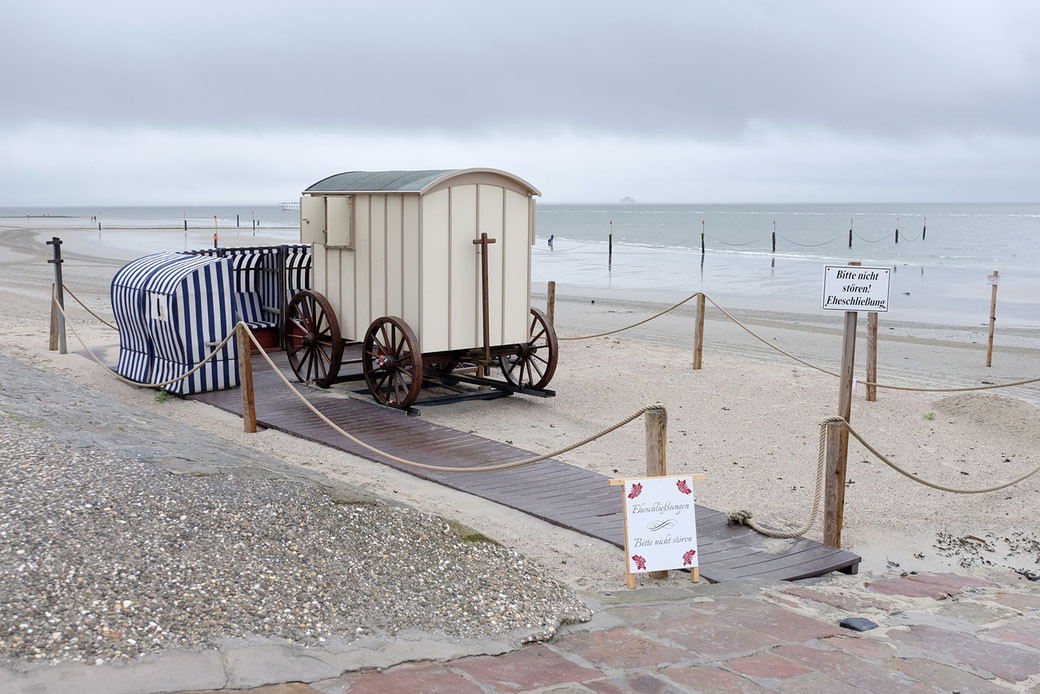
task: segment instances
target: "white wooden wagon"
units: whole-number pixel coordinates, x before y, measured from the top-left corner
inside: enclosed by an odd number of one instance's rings
[[[288,306],[283,338],[292,368],[300,380],[327,387],[338,380],[342,364],[359,362],[369,390],[378,402],[405,410],[416,401],[425,377],[438,383],[472,382],[510,392],[550,395],[546,388],[556,369],[558,350],[555,332],[543,312],[530,306],[530,270],[537,189],[513,174],[493,169],[351,172],[329,176],[306,189],[301,198],[301,242],[314,245],[312,290],[296,294]],[[360,356],[344,361],[344,346],[360,345]],[[460,364],[476,365],[476,376],[463,373]],[[490,378],[491,370],[501,370],[503,380]]]

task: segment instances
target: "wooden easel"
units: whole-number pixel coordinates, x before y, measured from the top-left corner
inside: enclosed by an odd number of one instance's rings
[[[678,477],[690,477],[693,482],[704,481],[707,475],[700,473],[688,475],[669,475],[647,476],[635,478],[617,478],[608,480],[608,486],[624,486],[627,481],[636,481],[662,479]],[[624,560],[626,579],[626,584],[630,590],[635,588],[635,575],[629,570],[628,553],[630,549],[627,544],[628,534],[628,519],[627,506],[624,502],[624,497],[622,497],[623,523],[623,535],[625,539],[625,556]],[[690,571],[691,582],[699,583],[699,566],[693,566]],[[668,570],[648,572],[648,575],[653,578],[668,578]]]

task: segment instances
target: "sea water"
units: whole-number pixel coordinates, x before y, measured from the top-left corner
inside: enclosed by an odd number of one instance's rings
[[[550,279],[569,287],[612,290],[617,295],[673,300],[700,290],[739,308],[820,314],[823,266],[858,261],[864,265],[893,268],[889,319],[956,325],[988,324],[991,290],[987,277],[999,269],[998,314],[1001,326],[1040,327],[1040,204],[656,205],[619,205],[541,205],[538,210],[532,277],[537,289]],[[608,255],[609,236],[613,236],[613,253]]]
[[[537,238],[532,251],[532,281],[537,292],[549,279],[576,291],[604,292],[669,302],[701,290],[737,308],[820,314],[823,266],[858,261],[868,266],[893,267],[889,319],[956,325],[988,324],[991,290],[986,277],[999,269],[998,325],[1040,328],[1040,204],[995,204],[579,205],[539,204],[536,219]],[[270,205],[219,205],[215,206],[0,208],[0,224],[27,225],[50,231],[96,231],[99,220],[103,231],[91,240],[113,250],[114,256],[127,259],[153,251],[211,247],[214,229],[224,244],[249,245],[255,231],[258,242],[292,243],[298,241],[299,211]],[[613,235],[613,253],[608,257],[609,236]]]

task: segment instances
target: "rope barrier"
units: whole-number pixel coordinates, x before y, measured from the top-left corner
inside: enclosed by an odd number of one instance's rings
[[[854,232],[855,236],[861,240],[868,243],[879,243],[888,239],[890,237],[887,235],[879,239],[875,240],[868,239],[862,236],[858,232]]]
[[[557,337],[561,341],[573,341],[603,337],[630,329],[646,323],[679,307],[701,294],[718,310],[727,318],[754,338],[771,349],[807,367],[831,376],[840,378],[840,374],[811,363],[773,344],[753,331],[719,304],[709,295],[703,292],[696,292],[672,306],[636,323],[609,331],[590,335],[563,337]],[[915,387],[894,385],[864,380],[859,383],[884,389],[913,392],[963,392],[989,390],[1026,385],[1040,381],[1040,376],[1007,383],[965,387]]]
[[[970,495],[988,493],[1004,489],[1024,481],[1040,472],[1040,464],[1028,472],[1002,484],[979,489],[967,489],[950,487],[926,480],[891,461],[870,444],[842,416],[830,416],[820,422],[819,447],[814,496],[808,521],[798,529],[787,531],[776,530],[753,521],[752,511],[744,509],[727,512],[727,520],[733,524],[743,524],[766,536],[783,539],[800,537],[812,529],[818,515],[824,484],[827,426],[832,423],[841,423],[854,438],[883,463],[903,476],[930,488],[949,493]]]
[[[181,376],[160,383],[152,384],[143,383],[125,378],[102,361],[90,348],[68,320],[64,311],[55,298],[53,304],[65,319],[66,324],[82,346],[97,363],[125,383],[138,387],[151,388],[161,388],[180,381],[194,374],[213,358],[230,340],[235,334],[233,330],[217,345],[211,353],[204,358],[201,362]]]
[[[844,238],[842,235],[837,236],[827,241],[821,243],[809,244],[801,243],[790,239],[784,236],[780,235],[780,238],[784,240],[797,246],[806,247],[818,247],[832,243],[837,240]]]
[[[120,329],[111,323],[102,318],[82,302],[68,286],[62,283],[63,290],[69,294],[78,304],[92,316],[102,323],[114,330],[118,331]]]
[[[706,238],[715,242],[730,246],[747,246],[752,244],[757,243],[762,241],[762,239],[756,239],[746,242],[741,243],[731,242],[724,241],[710,236],[706,236]]]

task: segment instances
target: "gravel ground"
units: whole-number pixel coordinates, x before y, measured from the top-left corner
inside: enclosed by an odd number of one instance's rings
[[[115,454],[107,447],[82,442],[83,430],[65,436],[15,415],[0,413],[0,655],[9,658],[76,660],[90,662],[127,658],[157,650],[212,644],[214,639],[259,634],[305,643],[414,629],[472,639],[522,631],[533,639],[549,638],[561,622],[589,619],[589,609],[567,589],[521,555],[491,542],[466,540],[444,520],[406,508],[370,503],[338,503],[318,485],[256,474],[173,474],[154,462]]]

